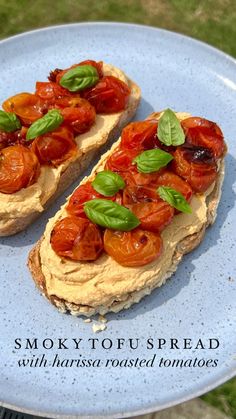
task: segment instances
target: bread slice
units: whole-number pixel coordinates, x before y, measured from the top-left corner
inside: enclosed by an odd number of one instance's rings
[[[163,231],[162,235],[164,246],[164,252],[159,259],[147,265],[135,268],[124,267],[115,262],[112,258],[105,254],[96,261],[84,263],[69,261],[63,261],[53,251],[50,245],[50,233],[56,221],[66,216],[65,204],[48,223],[43,236],[29,254],[28,265],[34,280],[44,296],[62,312],[68,312],[74,315],[90,316],[98,313],[103,315],[109,312],[116,312],[129,307],[151,292],[154,288],[159,287],[175,272],[184,254],[189,252],[199,245],[203,238],[207,227],[214,222],[221,193],[222,184],[224,176],[224,163],[223,158],[219,163],[219,169],[216,181],[205,194],[194,195],[192,200],[193,214],[180,214],[174,217],[171,224]],[[108,152],[102,156],[89,177],[85,178],[81,183],[92,180],[98,171],[103,170],[106,159],[119,146],[119,139]],[[160,113],[150,114],[149,119],[160,118]],[[178,113],[177,115],[180,120],[190,115]]]
[[[133,117],[136,111],[140,101],[141,94],[139,86],[131,80],[119,69],[111,65],[103,64],[103,70],[105,75],[114,75],[129,85],[131,92],[126,109],[122,112],[109,115],[97,115],[95,124],[89,131],[77,137],[78,153],[73,161],[65,162],[57,168],[42,166],[40,177],[36,183],[13,194],[6,194],[0,193],[0,236],[7,236],[12,235],[23,230],[30,224],[66,190],[79,176],[89,165],[104,144],[116,138],[120,131]]]

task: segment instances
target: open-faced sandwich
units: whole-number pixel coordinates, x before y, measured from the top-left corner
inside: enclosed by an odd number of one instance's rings
[[[44,235],[31,252],[29,258],[29,267],[36,283],[47,298],[62,311],[68,311],[72,314],[89,316],[97,313],[104,314],[110,311],[117,312],[123,308],[127,308],[157,287],[161,286],[176,269],[184,254],[190,251],[199,244],[204,235],[206,227],[214,222],[224,174],[224,158],[226,147],[221,130],[216,123],[184,113],[175,113],[169,109],[163,112],[151,114],[146,121],[131,123],[123,129],[121,137],[101,159],[89,177],[85,178],[54,217],[48,221]]]
[[[29,224],[59,195],[78,177],[82,170],[86,168],[101,146],[111,138],[115,137],[120,129],[133,117],[140,100],[140,88],[128,78],[122,71],[115,67],[104,63],[87,60],[73,66],[65,70],[57,69],[51,72],[47,82],[37,82],[35,93],[20,93],[4,101],[3,108],[0,112],[0,236],[10,235],[22,230]]]

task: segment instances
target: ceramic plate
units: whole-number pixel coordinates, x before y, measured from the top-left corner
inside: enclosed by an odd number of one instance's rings
[[[108,328],[95,336],[90,325],[77,318],[61,314],[40,295],[34,284],[26,267],[27,253],[43,232],[47,219],[54,214],[73,188],[69,190],[36,222],[24,232],[13,237],[1,239],[0,255],[1,261],[1,374],[0,393],[4,406],[10,406],[25,412],[34,412],[45,417],[101,416],[120,417],[163,409],[206,392],[232,377],[235,371],[236,323],[235,313],[236,289],[235,273],[236,213],[235,203],[236,155],[236,63],[232,58],[204,44],[177,34],[144,26],[108,23],[92,23],[53,27],[27,33],[0,42],[0,101],[21,91],[33,91],[36,80],[45,80],[48,72],[56,67],[63,68],[87,58],[109,62],[121,68],[142,87],[142,101],[136,117],[142,119],[152,112],[169,107],[175,110],[189,112],[218,122],[222,129],[228,142],[229,150],[226,160],[226,175],[216,223],[207,232],[204,240],[199,247],[184,258],[176,273],[166,285],[157,290],[130,309],[117,314],[108,315]],[[22,358],[34,359],[44,354],[51,362],[56,353],[61,359],[100,359],[104,363],[106,359],[152,359],[156,355],[154,365],[147,367],[75,367],[19,367],[17,361]],[[175,359],[196,359],[203,359],[199,366],[167,366]],[[31,350],[23,348],[27,339],[38,338],[38,350]],[[67,338],[69,349],[58,349],[56,344],[59,338]],[[52,338],[55,346],[51,349],[42,348],[43,339]],[[216,349],[208,349],[209,338],[218,339],[220,346]],[[130,349],[129,340],[139,338],[139,347],[135,350]],[[81,349],[74,349],[72,338],[83,339]],[[192,349],[183,349],[183,338],[191,338]],[[119,351],[116,346],[118,338],[125,338],[125,344]],[[170,338],[178,339],[178,348],[170,349]],[[98,338],[97,348],[92,351],[89,339]],[[15,350],[15,341],[17,337],[21,339],[23,347]],[[146,342],[149,338],[153,339],[154,349],[147,349]],[[195,348],[200,337],[205,349]],[[165,339],[167,344],[158,349],[159,339]],[[160,366],[161,358],[168,360],[165,366]],[[205,365],[212,358],[213,363]]]

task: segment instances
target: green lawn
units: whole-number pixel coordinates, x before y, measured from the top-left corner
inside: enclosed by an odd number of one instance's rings
[[[133,22],[147,24],[180,32],[205,41],[236,57],[236,0],[115,0],[57,0],[53,2],[46,0],[0,0],[0,38],[2,38],[31,29],[55,24],[72,22],[102,20]],[[234,379],[204,396],[204,400],[220,409],[236,419],[236,380]]]

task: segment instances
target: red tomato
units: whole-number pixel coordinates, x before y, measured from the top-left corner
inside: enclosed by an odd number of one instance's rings
[[[65,96],[70,98],[72,95],[69,91],[58,84],[54,82],[37,82],[36,85],[36,89],[35,94],[45,101],[50,101],[50,102],[54,101],[59,98],[65,97]]]
[[[13,145],[17,143],[19,139],[20,135],[20,131],[18,129],[17,131],[8,133],[9,132],[0,131],[0,150],[11,145]]]
[[[98,198],[105,198],[97,192],[95,190],[92,186],[91,182],[86,182],[88,183],[83,184],[76,189],[71,196],[69,200],[69,202],[66,208],[68,212],[72,215],[80,217],[86,218],[86,215],[84,211],[84,203],[90,200]]]
[[[33,184],[37,179],[39,175],[40,171],[40,166],[37,158],[35,154],[30,150],[22,145],[14,145],[6,148],[1,151],[0,156],[0,192],[8,194],[14,193]]]
[[[156,187],[148,186],[140,186],[137,185],[133,186],[127,186],[123,191],[123,205],[128,206],[133,204],[142,202],[143,203],[160,201],[159,195],[158,195],[156,191],[157,189]]]
[[[56,130],[45,134],[36,138],[33,142],[31,146],[32,150],[35,152],[41,164],[52,164],[55,166],[57,166],[66,160],[70,159],[76,154],[77,150],[77,146],[74,140],[73,134],[67,127],[61,126]]]
[[[96,112],[93,106],[86,100],[81,98],[73,99],[69,102],[72,105],[61,110],[61,113],[64,119],[64,124],[68,126],[73,130],[75,134],[80,134],[85,132],[89,130],[92,125],[94,124],[96,116]]]
[[[125,109],[130,94],[130,90],[127,84],[115,77],[111,76],[104,76],[95,86],[87,89],[81,92],[81,96],[88,100],[95,108],[97,113],[103,113],[108,114],[112,113],[119,112]]]
[[[70,216],[58,221],[51,233],[51,245],[53,249],[59,256],[78,261],[93,261],[98,258],[103,249],[103,245],[101,233],[98,227],[88,220],[86,219]]]
[[[7,99],[2,105],[3,109],[7,112],[14,112],[21,120],[24,124],[28,125],[32,123],[36,120],[42,117],[45,109],[44,104],[41,99],[37,96],[33,94],[27,93],[21,93]]]
[[[187,180],[190,185],[195,192],[203,192],[207,190],[210,185],[214,182],[217,176],[217,166],[214,160],[212,160],[208,163],[200,161],[193,161],[189,160],[188,155],[189,151],[183,148],[178,148],[174,153],[174,160],[172,163],[172,167],[175,173]]]
[[[133,122],[128,125],[123,129],[121,137],[121,149],[125,149],[138,150],[144,150],[156,148],[160,147],[161,144],[157,138],[157,122],[151,121],[139,121],[137,122]]]
[[[226,145],[225,145],[222,132],[216,123],[199,117],[191,117],[182,121],[181,123],[186,135],[187,143],[198,146],[204,147],[210,150],[213,154],[215,158],[219,158],[225,153],[226,149]]]
[[[54,82],[55,80],[58,84],[59,83],[63,75],[70,70],[76,67],[83,65],[90,65],[96,68],[97,71],[100,79],[103,75],[103,69],[102,71],[103,63],[102,61],[98,62],[91,60],[86,60],[76,64],[75,64],[68,68],[63,70],[57,69],[56,69],[50,73],[49,80]]]
[[[122,197],[120,193],[119,192],[115,195],[111,197],[106,197],[98,193],[92,186],[91,182],[85,182],[87,183],[81,185],[74,191],[69,200],[69,202],[66,208],[68,212],[72,215],[84,218],[86,218],[86,215],[84,211],[84,203],[90,200],[99,198],[104,199],[109,199],[113,201],[115,201],[120,204],[122,204]]]
[[[135,170],[136,172],[135,164],[133,163],[133,159],[140,153],[136,150],[121,150],[119,149],[113,153],[112,154],[108,159],[106,162],[106,169],[109,170],[116,172],[127,172],[131,170]]]
[[[108,255],[112,257],[115,261],[124,266],[133,267],[142,266],[147,264],[158,258],[161,254],[163,245],[162,244],[162,239],[158,234],[143,230],[139,228],[137,228],[129,232],[114,231],[107,229],[105,230],[104,239],[104,248]]]
[[[162,186],[167,186],[172,188],[176,190],[182,194],[188,202],[190,202],[192,197],[193,193],[192,189],[189,183],[185,180],[184,180],[179,176],[172,172],[165,170],[158,177],[156,181],[156,185],[157,187]]]
[[[163,201],[157,202],[148,202],[144,203],[144,202],[134,204],[129,206],[129,208],[137,217],[141,222],[140,227],[145,230],[151,231],[155,233],[161,232],[167,225],[171,222],[174,215],[174,208],[167,203]]]

